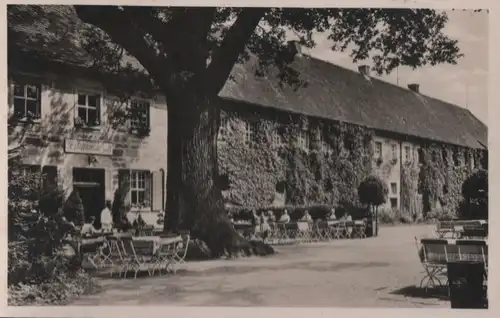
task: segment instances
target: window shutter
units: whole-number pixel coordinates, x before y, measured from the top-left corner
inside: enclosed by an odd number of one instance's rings
[[[150,171],[146,171],[145,174],[145,194],[144,199],[145,201],[149,201],[148,204],[151,209],[152,206],[152,201],[151,203],[152,193],[151,189],[152,187],[152,175]]]
[[[124,201],[126,201],[123,203],[127,206],[130,205],[130,171],[128,170],[119,170],[119,182],[118,187],[121,187],[126,186],[128,190],[127,194]]]
[[[161,169],[160,171],[154,171],[152,174],[152,199],[151,206],[153,211],[158,211],[162,210],[163,197],[163,184],[162,180],[163,178]]]

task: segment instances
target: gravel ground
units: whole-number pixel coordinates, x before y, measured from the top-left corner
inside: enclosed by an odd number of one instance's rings
[[[175,276],[151,277],[132,279],[100,279],[101,290],[98,294],[83,296],[71,305],[164,305],[187,306],[301,306],[366,307],[449,307],[448,301],[436,295],[429,295],[412,286],[418,285],[423,274],[423,269],[419,261],[414,240],[414,236],[432,235],[434,227],[427,225],[382,227],[377,238],[342,240],[329,242],[277,247],[279,254],[268,258],[255,258],[184,263]]]

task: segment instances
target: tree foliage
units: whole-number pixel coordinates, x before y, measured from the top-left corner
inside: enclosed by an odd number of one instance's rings
[[[463,197],[467,200],[482,199],[488,199],[488,175],[487,170],[481,169],[477,170],[472,174],[463,182],[462,187],[462,193]]]
[[[361,203],[366,204],[372,206],[379,206],[385,203],[387,199],[388,194],[388,190],[387,186],[381,179],[376,176],[369,176],[359,185],[358,190],[359,199]]]
[[[61,48],[53,43],[56,38],[69,47],[75,39],[80,39],[87,53],[93,57],[90,67],[108,74],[137,74],[136,70],[127,61],[136,60],[156,88],[166,95],[168,107],[168,155],[167,206],[169,227],[174,228],[180,224],[195,230],[200,237],[207,240],[210,248],[217,248],[219,254],[238,245],[250,248],[231,230],[229,221],[223,210],[222,194],[213,181],[219,174],[217,170],[216,135],[220,119],[216,101],[218,94],[229,78],[234,65],[253,57],[258,59],[258,66],[255,71],[260,76],[277,73],[282,83],[298,89],[305,83],[290,65],[295,56],[294,46],[288,40],[296,39],[304,48],[312,48],[317,44],[316,34],[325,34],[333,50],[348,52],[354,61],[370,59],[377,74],[388,73],[399,66],[418,67],[440,63],[455,63],[462,56],[455,40],[445,35],[443,29],[448,19],[446,13],[427,9],[270,8],[97,6],[73,6],[80,20],[70,20],[67,14],[56,22],[67,26],[59,28],[50,27],[54,21],[54,15],[43,14],[44,8],[39,6],[9,6],[8,12],[9,26],[32,20],[29,16],[40,19],[50,32],[42,41],[46,47]],[[9,49],[27,41],[9,28]],[[67,54],[80,58],[79,53],[66,49],[61,49],[53,55]],[[126,92],[122,96],[131,96],[135,92]],[[133,91],[133,86],[123,86]]]

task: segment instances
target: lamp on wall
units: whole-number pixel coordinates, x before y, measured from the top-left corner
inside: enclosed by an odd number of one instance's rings
[[[97,165],[97,158],[93,155],[89,155],[87,159],[88,159],[88,164],[91,166],[95,165],[96,163]]]

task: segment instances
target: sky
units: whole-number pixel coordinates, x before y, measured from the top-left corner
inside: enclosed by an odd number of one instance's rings
[[[420,68],[415,70],[405,67],[400,67],[398,72],[394,71],[387,76],[380,76],[382,80],[397,84],[399,78],[399,85],[405,87],[409,84],[414,83],[420,84],[420,93],[434,97],[468,109],[485,124],[487,124],[488,110],[488,16],[486,11],[477,12],[458,10],[456,11],[447,11],[449,20],[443,32],[452,38],[458,40],[458,46],[464,55],[456,65],[442,64]],[[322,34],[316,38],[317,46],[309,51],[310,55],[349,69],[357,70],[359,64],[369,64],[370,61],[352,63],[352,59],[348,56],[349,52],[344,53],[330,51],[331,43]]]

